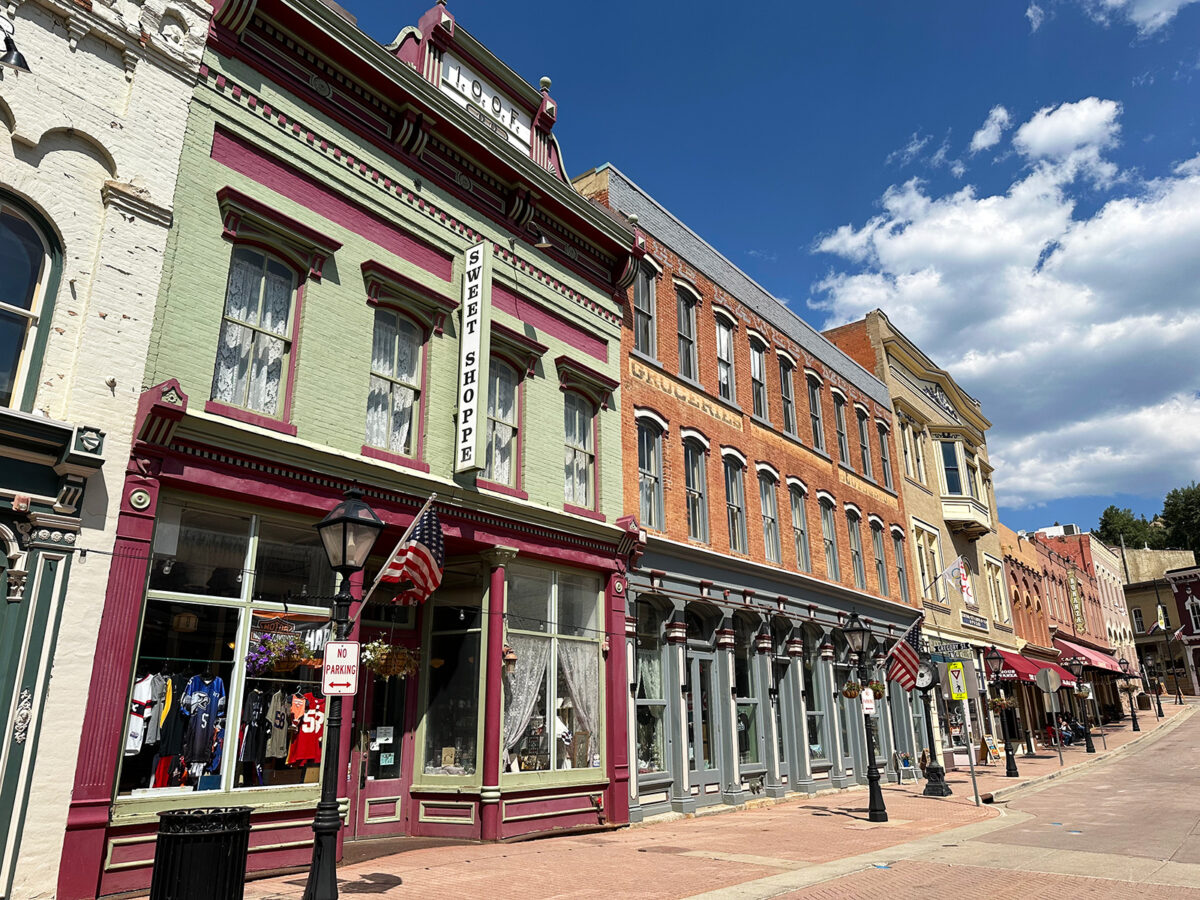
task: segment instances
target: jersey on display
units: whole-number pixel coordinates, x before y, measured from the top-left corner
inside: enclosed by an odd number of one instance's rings
[[[321,739],[323,735],[325,716],[325,698],[317,698],[311,692],[303,695],[304,711],[298,721],[298,731],[291,745],[287,759],[288,765],[315,763],[321,760]]]
[[[182,713],[187,719],[184,737],[184,755],[190,763],[208,763],[212,761],[214,738],[218,720],[224,713],[226,698],[224,682],[219,676],[207,676],[195,675],[188,683],[180,703]]]

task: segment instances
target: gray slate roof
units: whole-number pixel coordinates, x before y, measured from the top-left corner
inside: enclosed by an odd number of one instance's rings
[[[880,404],[891,409],[888,390],[882,382],[852,359],[667,210],[611,163],[606,163],[596,169],[609,171],[608,201],[613,208],[626,215],[637,215],[639,227],[657,238],[758,315],[770,322],[830,369]]]

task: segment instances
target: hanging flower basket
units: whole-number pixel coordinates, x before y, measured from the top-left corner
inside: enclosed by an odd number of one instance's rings
[[[1014,699],[1006,697],[990,698],[988,705],[993,712],[999,712],[1015,708],[1016,702]]]
[[[366,669],[383,678],[397,677],[406,677],[416,673],[419,665],[419,651],[393,645],[383,639],[379,638],[365,645],[362,650],[362,662]]]
[[[293,671],[302,664],[307,664],[314,659],[313,651],[301,636],[293,634],[263,636],[251,646],[246,658],[246,672],[251,677],[259,676],[268,671],[284,673]]]
[[[849,681],[844,684],[842,691],[843,696],[850,700],[858,697],[862,690],[862,686],[860,683],[853,681]]]
[[[1091,689],[1083,685],[1077,687],[1075,692],[1077,697],[1081,699],[1088,699],[1091,695]]]
[[[1141,686],[1134,682],[1124,682],[1119,686],[1119,690],[1124,693],[1130,695],[1134,695],[1141,692]]]
[[[871,689],[874,695],[878,698],[883,696],[886,688],[885,684],[882,682],[877,680],[873,680],[868,682],[866,686]]]

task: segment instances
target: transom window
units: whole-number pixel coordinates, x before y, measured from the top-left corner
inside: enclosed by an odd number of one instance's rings
[[[656,274],[650,267],[642,266],[635,280],[633,320],[634,329],[634,349],[651,357],[655,357],[657,353],[655,320],[656,292]]]
[[[679,375],[694,381],[698,379],[698,370],[696,354],[696,325],[695,300],[689,293],[677,288],[677,325],[679,364]]]
[[[706,451],[696,440],[686,440],[684,444],[684,459],[685,481],[688,527],[688,536],[693,540],[707,542],[709,538],[708,529],[706,485]]]
[[[776,495],[777,481],[767,472],[761,472],[758,477],[760,494],[760,502],[765,552],[766,559],[770,562],[777,563],[781,562],[781,545],[778,520],[778,513]]]
[[[290,326],[296,283],[294,271],[278,259],[250,247],[240,246],[233,250],[227,285],[227,293],[217,352],[212,391],[212,400],[271,416],[281,414],[280,394],[285,392],[291,343]]]
[[[519,408],[519,376],[513,367],[496,356],[490,359],[488,404],[487,443],[484,473],[485,480],[512,487],[516,486],[518,472]]]
[[[565,449],[564,454],[564,480],[565,502],[589,509],[594,506],[595,460],[593,429],[595,410],[591,402],[580,394],[568,391],[564,396]]]
[[[717,314],[716,321],[717,365],[718,375],[718,393],[721,398],[730,402],[736,401],[733,337],[734,332],[733,325],[721,316]]]
[[[17,209],[0,201],[0,322],[0,407],[20,407],[29,377],[29,369],[38,335],[51,260],[49,249],[40,231]]]
[[[737,459],[727,456],[724,460],[724,473],[727,513],[727,523],[729,534],[730,548],[732,552],[743,554],[747,553],[747,542],[743,472],[743,467]]]
[[[751,368],[753,411],[754,415],[762,419],[768,419],[768,408],[766,384],[765,348],[757,339],[751,339]]]
[[[638,426],[639,507],[641,523],[644,527],[656,530],[663,530],[663,515],[661,431],[649,422],[641,421]]]
[[[789,490],[793,532],[794,547],[798,568],[805,572],[811,572],[811,560],[809,540],[807,531],[806,500],[805,492],[798,485],[792,485]]]
[[[821,401],[821,385],[818,379],[810,375],[807,379],[809,406],[814,448],[823,452],[825,448]]]
[[[827,578],[832,581],[839,581],[840,577],[833,501],[821,496],[820,501],[822,533],[826,571]]]
[[[415,443],[414,434],[420,430],[413,427],[419,408],[421,353],[423,341],[422,329],[411,320],[390,310],[376,309],[374,320],[372,361],[367,410],[366,439],[369,445],[385,448],[403,455],[411,455]]]
[[[780,357],[779,362],[781,398],[783,417],[783,425],[785,433],[795,436],[797,432],[797,427],[794,397],[794,368],[787,360]]]

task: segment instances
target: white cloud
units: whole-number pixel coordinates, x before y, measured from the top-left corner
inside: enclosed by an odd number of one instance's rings
[[[1141,35],[1148,35],[1168,25],[1183,8],[1198,0],[1082,0],[1085,9],[1095,21],[1107,25],[1115,18],[1122,19],[1135,26]]]
[[[890,165],[894,162],[898,162],[903,167],[913,162],[922,152],[932,139],[932,135],[922,135],[915,131],[905,146],[889,154],[885,160],[885,165]]]
[[[1158,178],[1138,183],[1087,216],[1075,215],[1083,165],[1111,166],[1102,153],[1120,139],[1118,104],[1091,99],[1040,111],[1017,130],[1015,140],[1029,164],[1004,191],[983,195],[971,186],[937,196],[916,178],[890,188],[882,195],[880,213],[861,225],[844,225],[821,238],[815,249],[832,255],[837,265],[815,285],[810,306],[825,311],[827,327],[856,319],[877,307],[980,401],[993,426],[989,443],[1000,502],[1007,507],[1037,505],[1065,497],[1125,492],[1154,496],[1200,475],[1200,370],[1194,349],[1200,340],[1200,154]]]
[[[1025,16],[1030,21],[1031,32],[1035,32],[1039,29],[1045,18],[1045,11],[1035,3],[1030,3],[1025,12]]]
[[[1006,108],[1000,105],[995,105],[990,111],[983,125],[976,131],[971,140],[969,149],[971,154],[993,147],[998,143],[1004,131],[1010,127],[1011,118]]]

